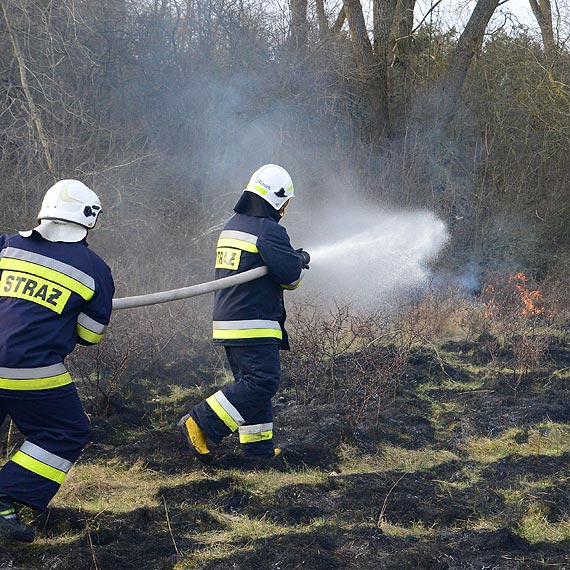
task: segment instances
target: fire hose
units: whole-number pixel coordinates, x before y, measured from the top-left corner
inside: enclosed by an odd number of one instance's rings
[[[113,310],[119,310],[144,306],[164,303],[187,298],[205,294],[248,282],[262,277],[268,274],[268,269],[265,265],[235,275],[191,286],[149,294],[113,299]]]

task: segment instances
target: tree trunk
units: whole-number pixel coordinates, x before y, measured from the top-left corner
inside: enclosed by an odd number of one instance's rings
[[[325,11],[324,0],[316,0],[316,11],[317,19],[319,27],[319,36],[321,41],[326,39],[330,32],[326,15]]]
[[[388,61],[390,34],[393,28],[394,18],[396,10],[397,0],[373,0],[373,21],[374,51],[380,57],[381,61]]]
[[[410,69],[410,52],[412,44],[412,35],[414,27],[414,12],[416,0],[398,0],[394,17],[393,33],[390,43],[390,48],[393,52],[393,56],[394,66],[392,74],[393,88],[394,96],[403,109],[407,108],[408,104],[412,97],[411,86],[408,81],[411,76]]]
[[[389,109],[389,101],[391,90],[390,71],[393,58],[393,54],[390,48],[390,40],[393,27],[397,3],[398,0],[374,0],[373,5],[374,39],[377,61],[377,70],[379,87],[380,103],[383,115],[386,117],[386,122],[387,134],[391,134],[391,125]]]
[[[366,27],[363,11],[359,0],[343,0],[344,8],[349,27],[350,33],[355,49],[359,66],[368,71],[373,66],[373,52],[372,48]]]
[[[414,12],[416,0],[398,0],[395,17],[394,28],[394,37],[395,49],[400,59],[407,63],[411,47],[414,18]]]
[[[389,136],[391,132],[390,115],[388,104],[388,64],[386,53],[388,42],[380,38],[389,37],[394,12],[392,8],[397,0],[385,0],[383,5],[378,10],[379,47],[382,51],[382,56],[375,57],[367,30],[362,7],[359,0],[344,0],[344,7],[352,41],[354,45],[359,69],[364,86],[363,91],[365,95],[364,129],[371,134],[381,133]],[[381,41],[385,47],[379,46]],[[388,32],[384,31],[388,28]]]
[[[451,58],[444,80],[441,94],[440,107],[445,126],[449,123],[456,115],[463,86],[471,63],[481,48],[486,28],[500,0],[478,0],[474,10],[465,28],[458,41],[457,46]]]
[[[346,19],[346,12],[343,4],[341,8],[336,20],[334,24],[331,29],[332,34],[337,34],[341,32],[342,26],[343,26]]]
[[[550,0],[529,0],[530,5],[534,15],[539,25],[541,32],[545,54],[548,62],[552,65],[556,52],[556,45],[553,28],[552,19],[552,9]]]
[[[291,21],[290,36],[290,47],[292,52],[295,56],[302,57],[305,53],[307,44],[308,32],[307,10],[308,0],[290,0]]]

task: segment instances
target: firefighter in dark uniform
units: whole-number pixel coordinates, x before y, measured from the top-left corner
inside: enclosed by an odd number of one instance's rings
[[[34,530],[20,522],[13,503],[19,503],[44,511],[88,441],[90,429],[74,384],[64,364],[64,360],[77,344],[96,345],[103,336],[110,319],[114,286],[110,269],[103,260],[89,249],[86,240],[88,230],[94,227],[101,210],[101,204],[96,194],[81,182],[74,180],[62,180],[49,189],[44,198],[38,218],[40,223],[36,228],[13,235],[0,235],[0,425],[8,414],[26,440],[0,471],[0,541],[16,540],[30,542],[34,539]]]
[[[297,288],[310,259],[306,251],[293,249],[286,230],[278,224],[290,200],[294,195],[293,183],[287,171],[280,166],[269,164],[261,167],[254,173],[234,209],[235,214],[227,223],[219,238],[216,251],[215,272],[216,280],[265,265],[270,272],[264,277],[216,292],[213,319],[213,338],[215,343],[224,346],[228,362],[235,380],[200,403],[179,421],[179,425],[193,452],[203,463],[211,463],[213,456],[207,441],[217,444],[226,436],[238,430],[240,443],[246,460],[265,461],[276,457],[281,452],[273,444],[273,418],[271,401],[280,384],[280,364],[279,349],[289,349],[287,335],[284,329],[285,315],[282,290]]]

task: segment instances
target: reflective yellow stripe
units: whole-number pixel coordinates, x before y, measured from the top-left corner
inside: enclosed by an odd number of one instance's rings
[[[268,193],[268,190],[260,185],[258,184],[253,184],[253,189],[262,194],[265,195]]]
[[[257,338],[272,338],[283,339],[283,334],[281,330],[261,328],[255,328],[253,329],[223,330],[217,329],[213,329],[213,339],[217,339],[222,340],[226,339]]]
[[[291,284],[287,285],[283,284],[281,286],[282,289],[289,290],[295,290],[300,286],[302,281],[301,280],[297,280],[299,281],[295,283],[297,284]]]
[[[261,432],[253,434],[240,433],[239,437],[240,443],[252,443],[260,441],[268,440],[272,439],[273,435],[273,431],[264,431],[266,432]]]
[[[217,245],[218,248],[225,247],[233,248],[254,253],[258,253],[258,249],[256,245],[250,242],[233,238],[219,238]]]
[[[4,511],[0,511],[0,516],[6,516],[15,513],[15,509],[12,508]]]
[[[213,395],[206,399],[207,404],[210,406],[215,413],[226,425],[232,432],[238,429],[238,425],[235,421],[226,411]]]
[[[20,451],[18,451],[11,459],[11,461],[32,472],[47,479],[51,480],[61,485],[66,476],[66,473],[45,464],[35,459]]]
[[[42,277],[67,288],[81,296],[85,300],[89,300],[94,296],[94,291],[80,282],[60,272],[32,262],[11,258],[3,257],[0,261],[0,269],[11,269],[25,272]]]
[[[63,386],[72,383],[72,379],[69,373],[67,372],[59,375],[38,379],[14,379],[0,378],[0,389],[15,390],[41,390]]]
[[[93,344],[96,344],[100,342],[104,335],[95,333],[77,323],[77,335],[82,339]]]

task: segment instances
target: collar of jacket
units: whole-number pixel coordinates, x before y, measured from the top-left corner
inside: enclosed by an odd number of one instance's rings
[[[233,209],[237,213],[254,217],[271,218],[278,222],[280,221],[281,217],[278,211],[274,209],[271,205],[262,198],[253,193],[248,191],[244,191]]]
[[[34,235],[39,235],[44,239],[51,242],[63,242],[72,243],[85,241],[88,233],[87,229],[80,225],[70,222],[60,220],[42,219],[37,227],[30,230],[18,232],[23,237],[28,238]]]

